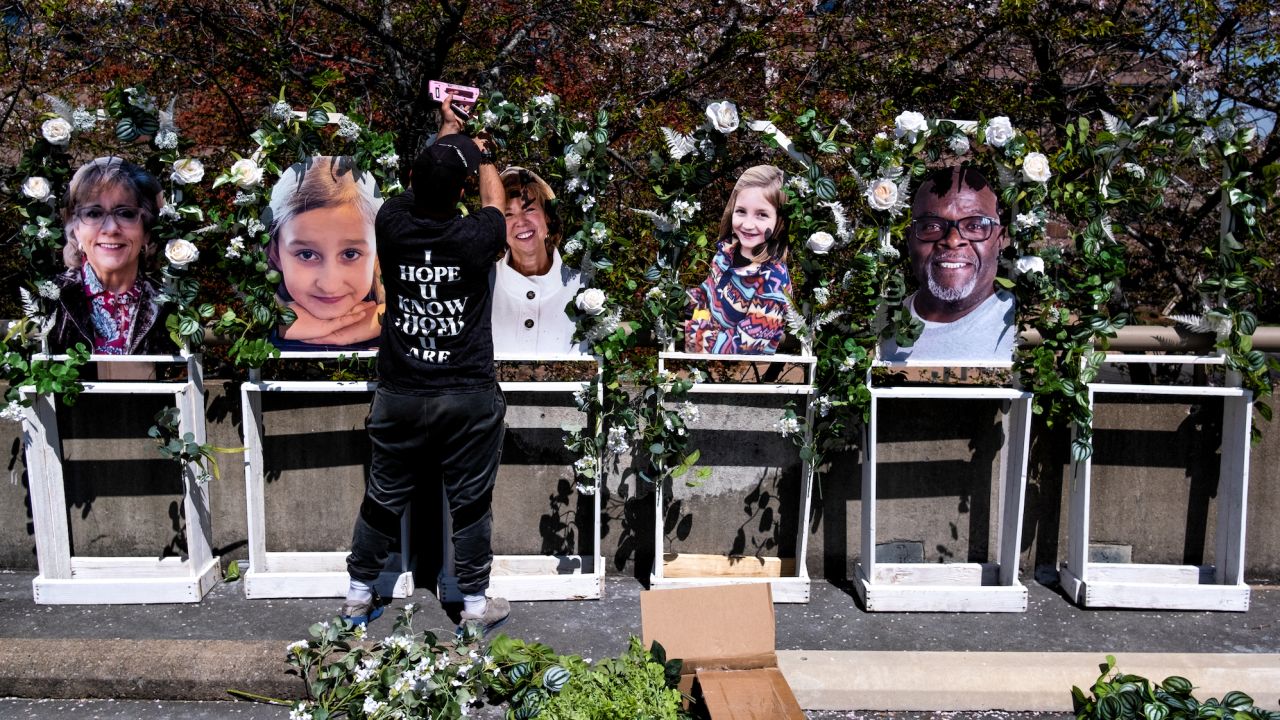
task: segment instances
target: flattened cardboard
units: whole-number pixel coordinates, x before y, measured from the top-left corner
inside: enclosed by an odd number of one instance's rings
[[[641,592],[642,636],[646,647],[657,641],[665,648],[668,658],[681,658],[684,662],[680,686],[681,693],[693,695],[695,675],[712,720],[742,720],[769,719],[801,720],[805,717],[784,677],[778,669],[775,648],[775,622],[770,585],[758,583]]]
[[[704,703],[710,717],[716,720],[804,720],[805,716],[785,678],[776,666],[751,670],[728,671],[698,670],[697,677]]]

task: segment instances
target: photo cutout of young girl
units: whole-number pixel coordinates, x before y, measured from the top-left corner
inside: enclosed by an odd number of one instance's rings
[[[783,172],[775,166],[761,165],[747,169],[737,181],[721,218],[717,246],[708,277],[698,286],[687,290],[692,318],[685,323],[685,352],[717,354],[775,354],[784,334],[787,308],[792,289],[786,262],[788,254],[784,208],[786,201]]]
[[[281,350],[327,351],[376,348],[379,339],[384,302],[377,261],[374,222],[382,202],[373,175],[360,171],[350,156],[318,156],[287,168],[271,192],[268,255],[271,267],[281,273],[277,299],[296,314],[295,322],[278,327],[271,340]]]

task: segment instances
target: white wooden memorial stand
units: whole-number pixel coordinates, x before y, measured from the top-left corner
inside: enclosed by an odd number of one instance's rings
[[[1189,398],[1222,397],[1223,415],[1214,565],[1195,566],[1167,564],[1101,563],[1088,561],[1092,457],[1071,463],[1067,562],[1059,569],[1060,582],[1067,595],[1083,606],[1193,610],[1248,611],[1251,590],[1244,582],[1244,559],[1252,402],[1252,392],[1240,387],[1238,374],[1227,372],[1229,387],[1139,385],[1097,382],[1089,384],[1089,402],[1092,409],[1098,394],[1158,395]],[[1221,356],[1108,355],[1105,364],[1150,363],[1193,365],[1223,365]]]
[[[605,484],[604,463],[598,458],[597,491],[593,494],[592,555],[494,555],[488,594],[517,601],[568,600],[598,599],[603,596],[605,569],[601,549],[601,490]],[[578,354],[538,355],[496,353],[496,362],[594,363],[596,376],[597,406],[603,402],[602,361],[594,356]],[[439,582],[438,595],[444,602],[459,602],[463,599],[452,571],[453,561],[449,515],[446,503],[442,503],[445,561]],[[576,393],[588,387],[589,383],[577,381],[500,382],[503,392],[538,393]]]
[[[808,520],[812,499],[813,469],[808,461],[802,460],[800,478],[800,509],[796,543],[795,574],[791,576],[766,576],[730,574],[669,577],[664,570],[668,562],[665,550],[664,517],[664,495],[661,483],[657,484],[654,491],[655,507],[654,565],[650,579],[650,589],[664,589],[716,585],[770,583],[774,602],[805,603],[809,601],[811,584],[806,565],[808,538]],[[717,355],[702,353],[676,352],[670,348],[658,355],[658,373],[665,372],[667,361],[735,362],[796,364],[804,367],[805,379],[804,383],[696,383],[691,388],[690,393],[729,394],[791,395],[802,398],[806,406],[804,428],[806,446],[812,438],[814,381],[817,359],[807,347],[800,354],[748,355],[733,354]]]
[[[866,425],[862,462],[861,561],[855,565],[855,588],[867,611],[986,612],[1025,612],[1027,605],[1027,590],[1018,580],[1019,546],[1023,516],[1030,432],[1031,393],[1017,388],[941,386],[907,387],[875,387],[869,372],[867,381],[871,392],[870,422]],[[885,563],[876,561],[877,479],[877,426],[880,401],[901,399],[974,400],[1002,400],[1002,423],[1005,439],[1000,452],[997,522],[997,563]],[[937,363],[909,362],[876,362],[880,367],[931,367]],[[1011,368],[1011,363],[973,363],[965,367]]]
[[[25,412],[23,427],[39,573],[32,583],[36,604],[129,604],[199,602],[220,578],[219,559],[212,556],[208,485],[198,481],[199,469],[193,462],[183,467],[185,536],[187,547],[185,556],[160,558],[120,557],[75,557],[71,555],[70,534],[55,396],[38,394],[32,386],[20,390],[32,404]],[[204,390],[200,355],[185,353],[178,355],[89,356],[100,367],[110,363],[185,363],[188,377],[182,382],[123,381],[83,383],[83,394],[171,395],[180,413],[179,433],[192,433],[197,443],[205,443]],[[65,356],[35,355],[35,360],[65,360]]]
[[[316,393],[367,393],[376,389],[377,383],[370,381],[263,381],[256,369],[241,387],[245,455],[245,471],[249,570],[243,574],[246,598],[311,597],[346,597],[349,579],[345,561],[348,552],[303,551],[295,552],[268,551],[266,543],[267,521],[265,503],[264,431],[262,409],[262,394],[295,392]],[[409,566],[408,531],[410,512],[406,511],[401,520],[400,552],[393,552],[376,585],[382,593],[398,598],[411,596],[414,590],[413,574]],[[376,351],[328,352],[281,352],[280,359],[303,359],[376,358]]]

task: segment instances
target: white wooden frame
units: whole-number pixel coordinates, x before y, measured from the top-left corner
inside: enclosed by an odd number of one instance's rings
[[[807,603],[810,598],[811,581],[807,571],[808,521],[812,499],[813,469],[808,461],[801,459],[800,491],[801,503],[796,541],[795,576],[769,577],[726,575],[711,575],[692,577],[665,577],[664,494],[662,484],[658,483],[654,490],[655,505],[654,562],[650,577],[650,589],[663,589],[731,584],[770,583],[774,602],[791,603]],[[803,397],[806,407],[804,428],[806,446],[812,439],[814,381],[817,361],[810,348],[803,347],[801,354],[719,354],[676,352],[669,346],[668,350],[658,353],[658,373],[665,372],[667,361],[775,363],[802,365],[805,371],[805,383],[695,383],[690,393],[709,394],[791,395]]]
[[[1138,385],[1098,382],[1089,384],[1089,403],[1092,410],[1097,394],[1157,395],[1189,398],[1220,397],[1223,403],[1223,418],[1214,565],[1193,566],[1172,564],[1098,563],[1088,561],[1092,458],[1071,462],[1067,560],[1060,568],[1059,577],[1065,593],[1083,607],[1111,607],[1185,610],[1248,611],[1251,589],[1244,583],[1246,522],[1252,404],[1252,392],[1241,387],[1237,373],[1227,372],[1228,387]],[[1223,365],[1222,356],[1109,355],[1104,364],[1151,363],[1191,365]]]
[[[346,597],[349,585],[349,577],[345,560],[348,553],[341,551],[279,552],[266,549],[267,519],[265,509],[264,433],[262,410],[262,393],[334,393],[373,392],[378,383],[370,381],[263,381],[258,370],[253,370],[241,389],[245,453],[244,457],[249,569],[242,575],[246,598],[312,597]],[[408,532],[410,512],[406,511],[401,521],[401,538],[398,552],[393,552],[375,585],[384,596],[400,598],[411,596],[415,588],[408,550]],[[376,357],[376,351],[363,350],[343,353],[324,351],[283,351],[279,358],[315,360]]]
[[[71,555],[68,515],[55,396],[37,393],[34,387],[21,387],[22,396],[33,404],[25,409],[23,427],[39,573],[33,581],[34,600],[39,604],[127,604],[199,602],[220,578],[220,560],[212,556],[208,485],[198,481],[199,467],[188,462],[183,469],[187,553],[184,557],[152,558],[120,556],[112,557],[75,557]],[[192,434],[198,443],[205,443],[204,390],[200,355],[185,352],[179,355],[90,355],[90,361],[100,363],[186,363],[188,376],[185,382],[119,381],[83,382],[83,394],[171,395],[180,413],[179,432]],[[67,356],[36,354],[35,359],[61,361]]]
[[[865,425],[862,461],[861,531],[861,561],[855,565],[855,589],[867,611],[988,612],[1026,612],[1027,589],[1019,580],[1019,545],[1025,504],[1032,393],[1012,387],[921,386],[917,387],[875,387],[870,372],[866,381],[871,392],[870,421]],[[1002,400],[1002,423],[1005,439],[1001,449],[998,482],[998,510],[993,516],[997,526],[997,557],[995,563],[884,563],[876,561],[877,441],[879,402],[894,399]],[[876,362],[879,367],[938,367],[937,362]],[[966,362],[965,367],[1012,368],[1011,362]]]
[[[494,555],[488,593],[492,595],[518,601],[569,600],[599,599],[603,596],[605,569],[601,548],[601,490],[605,484],[605,468],[602,458],[597,458],[597,491],[593,494],[592,555]],[[496,362],[541,362],[594,363],[596,372],[597,404],[603,403],[603,361],[596,356],[573,353],[535,355],[520,353],[495,353]],[[463,599],[452,571],[453,557],[450,539],[452,530],[447,505],[443,504],[442,538],[445,555],[437,591],[439,598],[446,602],[459,602]],[[526,382],[499,382],[504,392],[554,393],[576,393],[589,386],[589,382],[573,381],[530,381]]]

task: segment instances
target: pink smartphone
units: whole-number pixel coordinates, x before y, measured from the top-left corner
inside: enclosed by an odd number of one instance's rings
[[[449,92],[453,92],[455,101],[466,105],[473,105],[478,99],[480,94],[478,88],[452,84],[432,79],[429,83],[429,92],[432,98],[439,102],[443,102]]]

